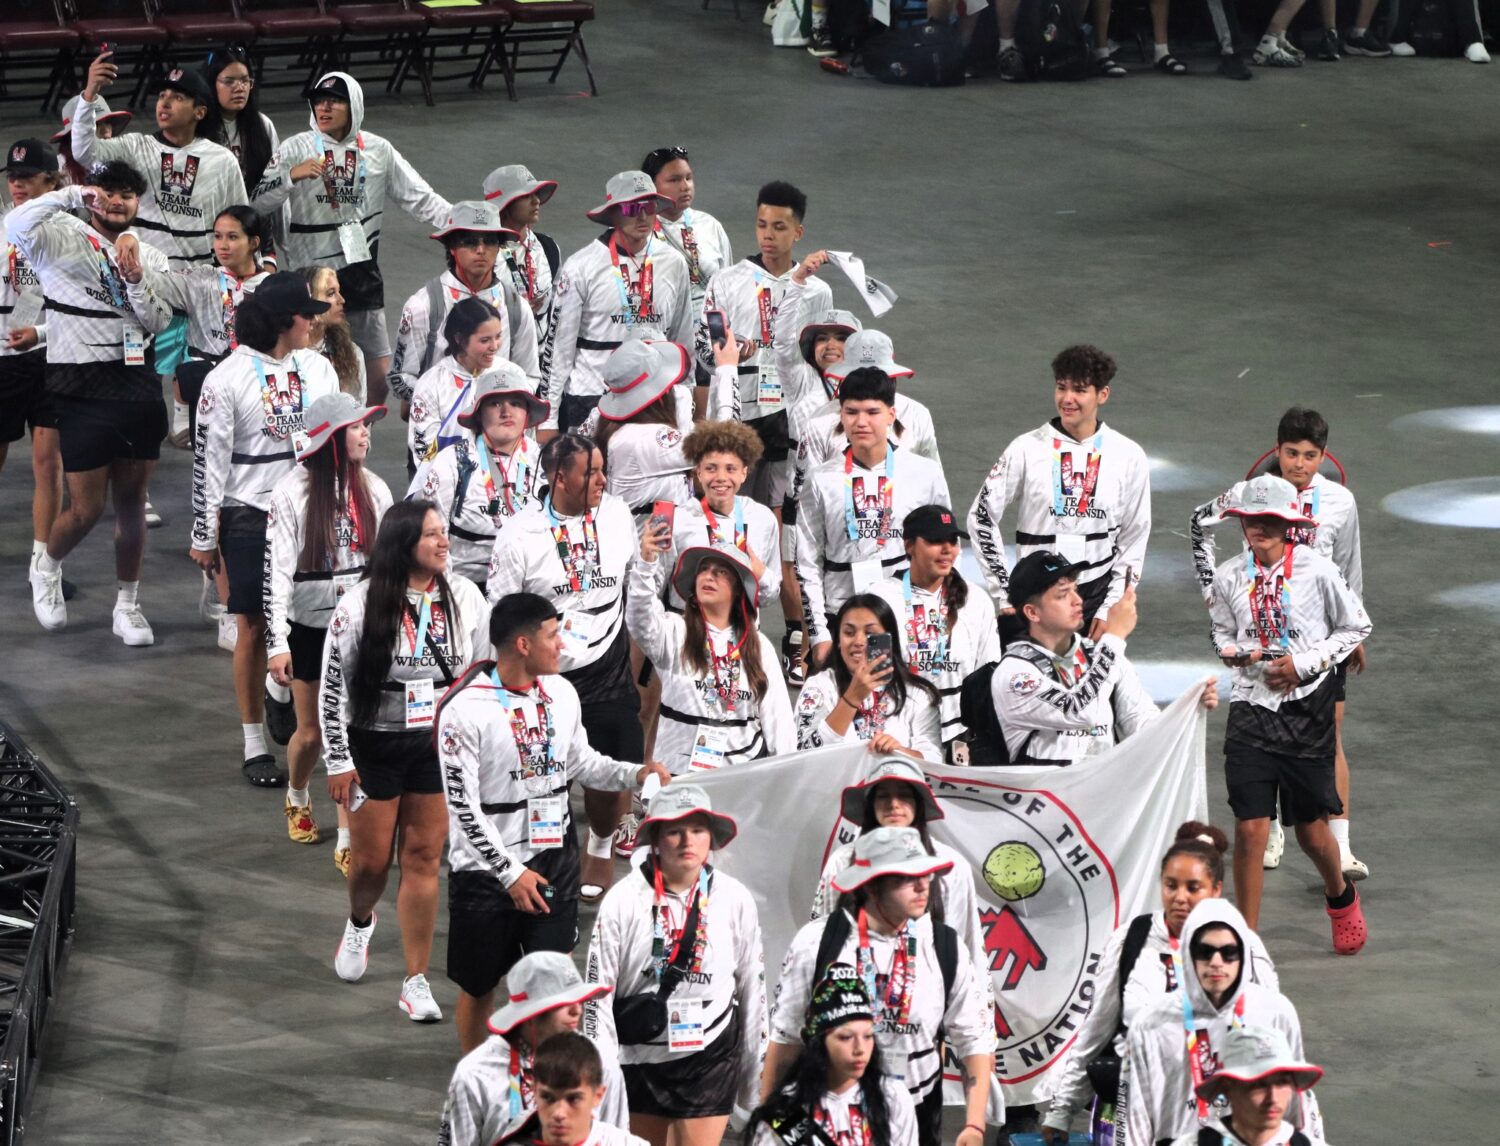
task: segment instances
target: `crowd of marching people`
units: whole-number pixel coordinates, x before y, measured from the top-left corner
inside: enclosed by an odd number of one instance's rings
[[[891,339],[834,304],[840,253],[802,249],[809,202],[790,182],[766,182],[752,207],[756,253],[737,259],[722,223],[698,206],[689,152],[665,147],[609,179],[585,213],[599,234],[572,253],[537,229],[560,188],[513,161],[451,203],[367,124],[359,81],[331,71],[308,90],[309,128],[283,138],[257,108],[245,58],[231,50],[166,76],[149,134],[101,99],[116,70],[101,54],[54,142],[22,138],[7,149],[6,259],[0,270],[0,438],[31,436],[34,542],[29,577],[36,621],[53,632],[70,623],[65,561],[111,504],[118,589],[111,628],[128,647],[154,643],[142,573],[154,469],[164,442],[193,450],[191,523],[172,523],[203,576],[202,608],[230,650],[246,781],[281,792],[288,839],[308,845],[326,837],[311,792],[321,758],[350,905],[332,969],[347,982],[365,976],[392,863],[403,968],[398,1005],[415,1022],[443,1018],[431,981],[436,916],[445,894],[458,1049],[440,1140],[714,1146],[733,1126],[757,1145],[938,1146],[944,1055],[960,1066],[964,1146],[1008,1121],[995,1075],[996,1021],[974,867],[928,832],[946,813],[923,768],[1066,768],[1110,750],[1160,715],[1127,656],[1152,524],[1146,453],[1105,421],[1117,364],[1088,344],[1063,348],[1036,387],[1038,426],[1011,439],[970,501],[955,501],[938,454],[938,431]],[[1037,1120],[1050,1143],[1086,1114],[1128,1142],[1319,1143],[1324,1138],[1299,1024],[1258,931],[1264,871],[1281,863],[1285,823],[1322,878],[1334,951],[1353,955],[1365,944],[1341,733],[1347,672],[1365,667],[1358,515],[1348,487],[1325,476],[1329,427],[1317,412],[1295,407],[1279,419],[1275,449],[1192,515],[1190,540],[1218,658],[1233,672],[1223,758],[1234,830],[1185,823],[1160,863],[1160,907],[1120,926],[1104,951],[1093,1007]],[[740,827],[696,780],[717,770],[846,742],[868,746],[868,768],[837,809],[858,837],[827,856],[807,921],[769,976],[753,891],[714,863]],[[433,226],[432,278],[406,300],[386,299],[379,257],[382,213],[398,207]],[[405,474],[370,469],[372,436],[405,434]],[[580,945],[580,903],[598,904],[592,934]],[[777,601],[786,627],[769,632],[764,606]],[[882,284],[850,276],[864,301]],[[582,788],[582,840],[569,796]],[[960,571],[967,537],[979,575]]]

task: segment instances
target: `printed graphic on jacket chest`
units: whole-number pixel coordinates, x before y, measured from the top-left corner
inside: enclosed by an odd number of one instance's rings
[[[203,215],[202,209],[192,205],[191,200],[200,162],[198,157],[163,152],[160,161],[160,176],[157,191],[157,201],[163,211],[183,216],[199,218]]]

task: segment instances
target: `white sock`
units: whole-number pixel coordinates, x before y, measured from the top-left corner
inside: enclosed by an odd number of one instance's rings
[[[349,829],[341,828],[337,830],[336,850],[346,849],[350,848],[350,833]]]
[[[122,581],[118,583],[117,599],[115,609],[128,609],[137,606],[139,581],[126,582]]]
[[[1002,52],[1008,49],[1016,49],[1016,42],[1014,38],[1007,39],[1002,37],[999,41],[999,48]]]
[[[173,406],[172,432],[175,433],[188,428],[190,423],[189,414],[189,409],[186,403],[174,400]]]
[[[36,564],[38,572],[50,574],[61,572],[61,561],[50,557],[44,548],[36,557]]]
[[[285,704],[291,701],[291,692],[289,687],[280,684],[268,673],[266,677],[265,685],[266,693],[279,703]]]
[[[289,786],[287,792],[287,798],[289,803],[298,807],[306,808],[310,806],[310,796],[309,789],[296,789]]]
[[[270,754],[266,743],[263,723],[242,724],[245,747],[245,759],[251,759],[257,756]]]
[[[1268,33],[1262,36],[1261,47],[1272,47],[1276,46],[1278,42],[1278,37],[1274,34]]]
[[[1349,850],[1349,820],[1345,818],[1329,819],[1329,824],[1332,834],[1342,850]]]
[[[1364,36],[1367,29],[1360,27],[1356,27],[1351,29],[1350,35],[1354,38],[1360,38]]]
[[[607,859],[612,856],[613,836],[599,837],[590,828],[587,835],[587,853],[590,857]]]
[[[1164,59],[1170,54],[1168,45],[1164,43],[1156,43],[1154,46],[1154,61],[1158,62]]]
[[[1106,45],[1102,47],[1098,47],[1093,50],[1094,59],[1100,59],[1107,58],[1111,53],[1110,46]]]
[[[39,557],[45,555],[46,551],[47,542],[43,540],[33,540],[31,564],[35,565]]]
[[[814,2],[811,11],[810,24],[813,29],[826,29],[828,21],[826,5]]]

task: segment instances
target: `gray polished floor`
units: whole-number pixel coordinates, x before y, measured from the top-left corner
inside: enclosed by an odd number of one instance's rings
[[[588,33],[602,95],[590,100],[576,64],[551,89],[532,76],[513,105],[497,81],[480,97],[448,84],[436,109],[371,92],[366,128],[389,136],[449,199],[474,195],[490,167],[515,161],[563,184],[542,225],[569,251],[591,236],[582,212],[601,198],[604,179],[663,143],[692,149],[700,199],[748,254],[756,186],[787,177],[810,193],[807,244],[854,250],[903,297],[884,324],[938,423],[951,489],[965,507],[1005,440],[1050,415],[1049,357],[1069,341],[1095,341],[1122,364],[1107,415],[1158,459],[1154,525],[1132,655],[1142,662],[1206,662],[1206,620],[1186,563],[1186,514],[1271,446],[1277,416],[1295,401],[1323,410],[1362,507],[1367,598],[1376,626],[1367,676],[1351,682],[1347,741],[1354,768],[1354,844],[1373,872],[1363,889],[1373,938],[1357,959],[1333,957],[1311,865],[1294,851],[1268,882],[1263,932],[1302,1018],[1309,1054],[1330,1071],[1320,1091],[1333,1141],[1475,1140],[1498,1064],[1491,957],[1497,946],[1492,747],[1472,700],[1493,690],[1496,534],[1394,516],[1381,501],[1399,489],[1495,473],[1495,443],[1471,416],[1395,424],[1407,414],[1495,401],[1497,70],[1454,61],[1349,60],[1227,84],[1200,58],[1183,80],[1146,72],[1082,85],[903,90],[823,75],[802,51],[772,51],[758,24],[687,0],[614,0]],[[189,456],[168,450],[152,490],[168,524],[152,535],[141,599],[158,635],[154,649],[128,650],[109,634],[108,528],[98,528],[66,566],[80,588],[66,632],[48,636],[33,623],[24,583],[29,482],[24,444],[0,474],[0,710],[53,765],[81,803],[78,930],[33,1106],[30,1138],[45,1143],[399,1143],[430,1140],[457,1045],[451,1023],[417,1028],[394,1006],[400,969],[390,903],[364,983],[341,984],[328,966],[346,905],[329,847],[298,849],[285,839],[279,799],[241,782],[228,659],[196,616],[197,574],[187,559]],[[391,312],[441,264],[426,227],[390,213],[383,250]],[[391,480],[401,472],[395,421],[377,429],[376,467]],[[1213,816],[1228,824],[1217,760],[1223,716],[1209,725]],[[284,136],[301,128],[306,112],[284,96],[268,102]],[[1435,517],[1463,488],[1410,495],[1418,517]],[[8,103],[0,117],[5,140],[41,129]],[[453,988],[437,975],[438,999],[451,1010]]]

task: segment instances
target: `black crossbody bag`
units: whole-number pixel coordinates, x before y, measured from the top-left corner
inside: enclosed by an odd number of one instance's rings
[[[667,1000],[686,975],[694,944],[679,941],[677,955],[665,968],[656,991],[627,997],[615,996],[613,1009],[618,1043],[625,1045],[638,1045],[652,1042],[658,1039],[667,1026],[668,1020]],[[700,916],[699,896],[695,894],[684,923],[682,936],[696,935]]]

